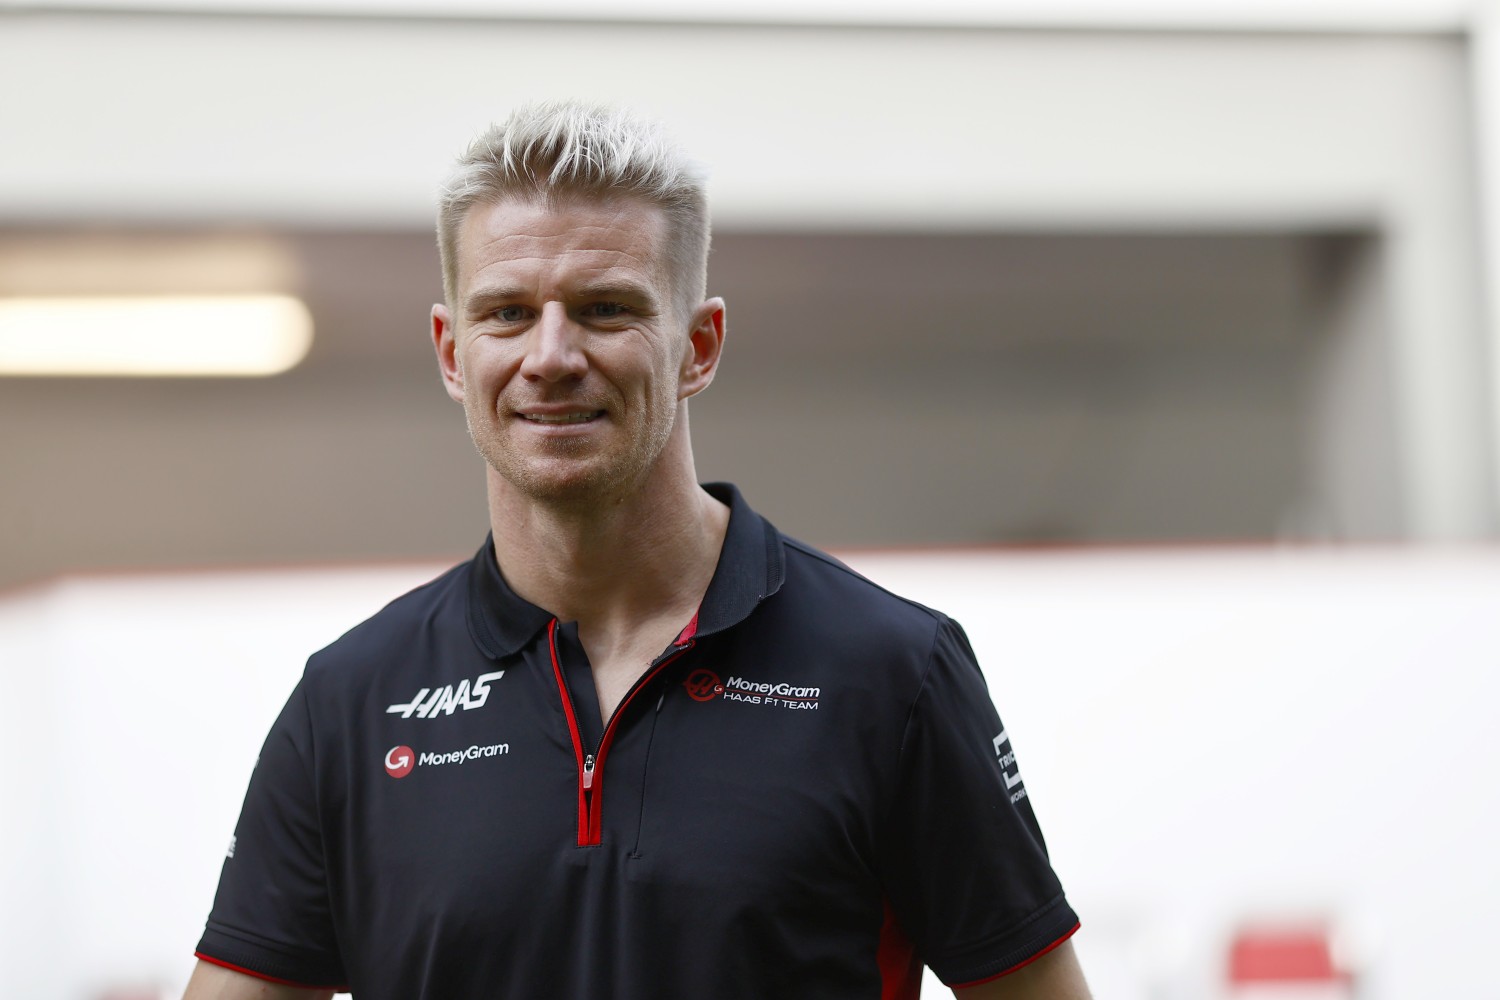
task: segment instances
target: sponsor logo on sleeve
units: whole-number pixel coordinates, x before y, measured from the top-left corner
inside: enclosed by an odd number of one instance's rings
[[[451,715],[460,708],[466,711],[482,708],[486,703],[490,692],[490,685],[504,676],[504,670],[479,675],[474,681],[463,680],[457,686],[447,685],[441,688],[422,688],[410,702],[389,705],[386,714],[399,714],[404,719],[414,716],[426,719],[435,718],[439,715]]]
[[[993,740],[993,746],[997,761],[1000,766],[1006,789],[1013,804],[1028,796],[1020,776],[1014,751],[1011,747],[1007,732],[1003,729]]]
[[[696,701],[705,702],[720,698],[726,701],[796,710],[818,710],[821,694],[821,688],[780,683],[752,681],[734,675],[721,682],[717,675],[707,669],[697,669],[682,682],[687,694]]]

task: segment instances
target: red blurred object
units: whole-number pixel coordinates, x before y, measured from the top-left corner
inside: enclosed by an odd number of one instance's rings
[[[1339,968],[1334,961],[1327,928],[1315,926],[1298,927],[1255,927],[1242,929],[1235,937],[1230,950],[1228,975],[1229,983],[1237,985],[1264,984],[1320,984],[1347,983],[1353,978],[1349,970]]]

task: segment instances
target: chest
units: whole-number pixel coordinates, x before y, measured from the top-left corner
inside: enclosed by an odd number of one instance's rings
[[[548,646],[557,650],[572,700],[580,710],[587,707],[588,695],[592,695],[595,703],[591,711],[597,712],[601,723],[607,723],[640,679],[651,671],[659,660],[670,656],[688,641],[682,637],[692,631],[681,628],[684,615],[669,614],[652,621],[641,622],[622,632],[598,630],[585,634],[571,625],[558,627]]]
[[[578,679],[577,688],[587,684],[592,687],[600,723],[606,723],[617,710],[638,680],[650,670],[653,664],[653,655],[662,647],[638,643],[634,648],[615,650],[606,655],[597,655],[590,658],[590,676]],[[574,698],[575,704],[582,699]]]
[[[892,736],[856,697],[841,697],[813,665],[772,668],[710,643],[671,655],[619,695],[607,724],[590,694],[590,678],[569,667],[566,644],[557,662],[530,662],[491,681],[484,705],[420,719],[394,716],[369,753],[384,761],[391,744],[406,749],[414,764],[404,775],[367,783],[339,827],[340,880],[351,940],[447,941],[443,949],[504,945],[508,954],[583,947],[580,934],[612,939],[625,924],[649,927],[687,941],[703,927],[774,927],[776,921],[805,919],[810,925],[865,928],[880,919],[880,895],[876,867],[878,824],[894,751]],[[376,929],[371,913],[401,924],[399,933]],[[402,900],[400,915],[392,917],[390,900]]]

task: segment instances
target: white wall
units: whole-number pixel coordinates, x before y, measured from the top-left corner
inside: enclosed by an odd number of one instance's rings
[[[407,569],[74,578],[0,598],[0,689],[5,692],[7,767],[0,778],[5,807],[0,817],[0,869],[7,891],[0,895],[0,978],[7,996],[37,1000],[91,1000],[110,988],[162,985],[180,994],[249,775],[266,732],[299,675],[306,656],[432,572]]]
[[[426,225],[439,179],[466,139],[518,102],[576,95],[628,103],[664,117],[713,169],[715,219],[730,226],[1042,225],[1335,225],[1381,223],[1420,209],[1423,199],[1471,198],[1464,183],[1466,140],[1463,46],[1455,36],[1260,36],[975,30],[798,29],[785,27],[100,16],[38,16],[9,17],[0,44],[0,82],[31,99],[0,105],[9,154],[0,162],[0,210],[7,218],[259,218]]]
[[[1017,750],[1058,870],[1085,922],[1078,946],[1100,997],[1211,998],[1224,939],[1237,919],[1280,910],[1328,915],[1363,947],[1364,1000],[1481,995],[1495,981],[1487,955],[1500,926],[1491,898],[1500,876],[1492,835],[1500,815],[1500,788],[1489,777],[1492,707],[1500,693],[1493,609],[1500,603],[1500,552],[1184,550],[1180,552],[851,554],[852,564],[900,591],[950,612],[967,626]],[[0,599],[0,690],[5,691],[7,756],[0,827],[0,981],[26,1000],[84,1000],[110,985],[153,984],[174,992],[185,979],[252,761],[306,654],[438,567],[77,578]]]
[[[471,0],[88,0],[31,0],[26,6],[36,9],[152,10],[161,11],[252,11],[269,14],[324,14],[447,17],[493,17],[502,12],[508,17],[565,20],[615,20],[651,22],[762,23],[857,25],[931,25],[1113,29],[1327,30],[1342,31],[1459,31],[1486,0],[925,0],[722,0],[710,6],[691,0]]]

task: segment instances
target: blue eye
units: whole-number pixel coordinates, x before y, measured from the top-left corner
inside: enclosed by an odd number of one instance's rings
[[[615,302],[603,302],[594,304],[591,308],[594,314],[602,318],[613,318],[623,315],[629,311],[625,305]]]
[[[496,310],[494,314],[497,318],[504,322],[518,322],[524,319],[526,312],[523,306],[511,305],[502,307]]]

